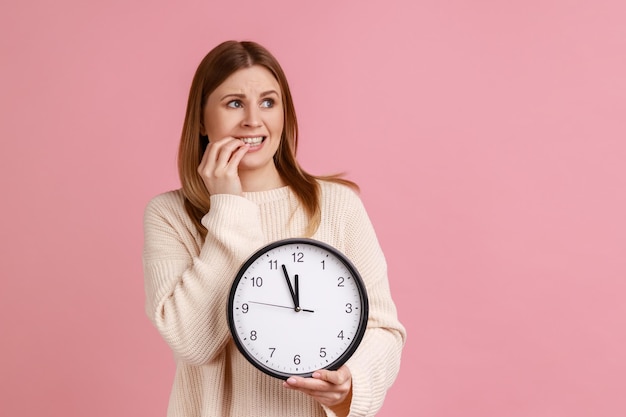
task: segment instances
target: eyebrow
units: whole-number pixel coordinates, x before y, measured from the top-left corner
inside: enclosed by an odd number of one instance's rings
[[[230,93],[225,95],[220,99],[223,100],[231,97],[240,98],[245,98],[246,96],[245,94],[237,93]],[[280,95],[277,91],[273,90],[269,90],[262,92],[259,97],[265,97],[273,94],[279,97],[280,97]]]

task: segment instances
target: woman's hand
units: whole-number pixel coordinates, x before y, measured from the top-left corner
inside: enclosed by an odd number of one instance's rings
[[[305,378],[294,376],[287,379],[283,384],[285,388],[297,390],[309,395],[322,404],[330,408],[339,416],[347,416],[349,413],[352,394],[352,380],[351,373],[348,367],[344,365],[336,371],[320,370],[313,373],[312,378]]]
[[[205,186],[211,195],[220,194],[229,194],[242,195],[242,187],[238,172],[238,167],[241,160],[248,150],[250,145],[244,144],[241,140],[231,137],[227,137],[215,142],[209,142],[205,151],[198,169],[198,173],[202,178]]]

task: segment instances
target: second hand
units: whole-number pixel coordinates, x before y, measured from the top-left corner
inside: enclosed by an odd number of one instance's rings
[[[276,307],[288,309],[293,310],[293,307],[291,307],[279,305],[267,303],[252,301],[248,301],[248,303],[263,305]],[[313,313],[314,312],[313,310],[305,309],[301,309],[301,311],[309,312]]]

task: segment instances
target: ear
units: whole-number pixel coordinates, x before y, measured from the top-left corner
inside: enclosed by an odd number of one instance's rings
[[[206,130],[204,126],[204,124],[201,120],[200,125],[200,132],[201,136],[207,136]]]

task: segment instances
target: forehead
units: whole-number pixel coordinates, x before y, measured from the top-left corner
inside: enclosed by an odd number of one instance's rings
[[[250,67],[238,70],[232,74],[221,84],[214,91],[223,94],[233,93],[256,94],[273,90],[280,94],[281,92],[280,85],[269,70],[261,66],[255,65]]]

